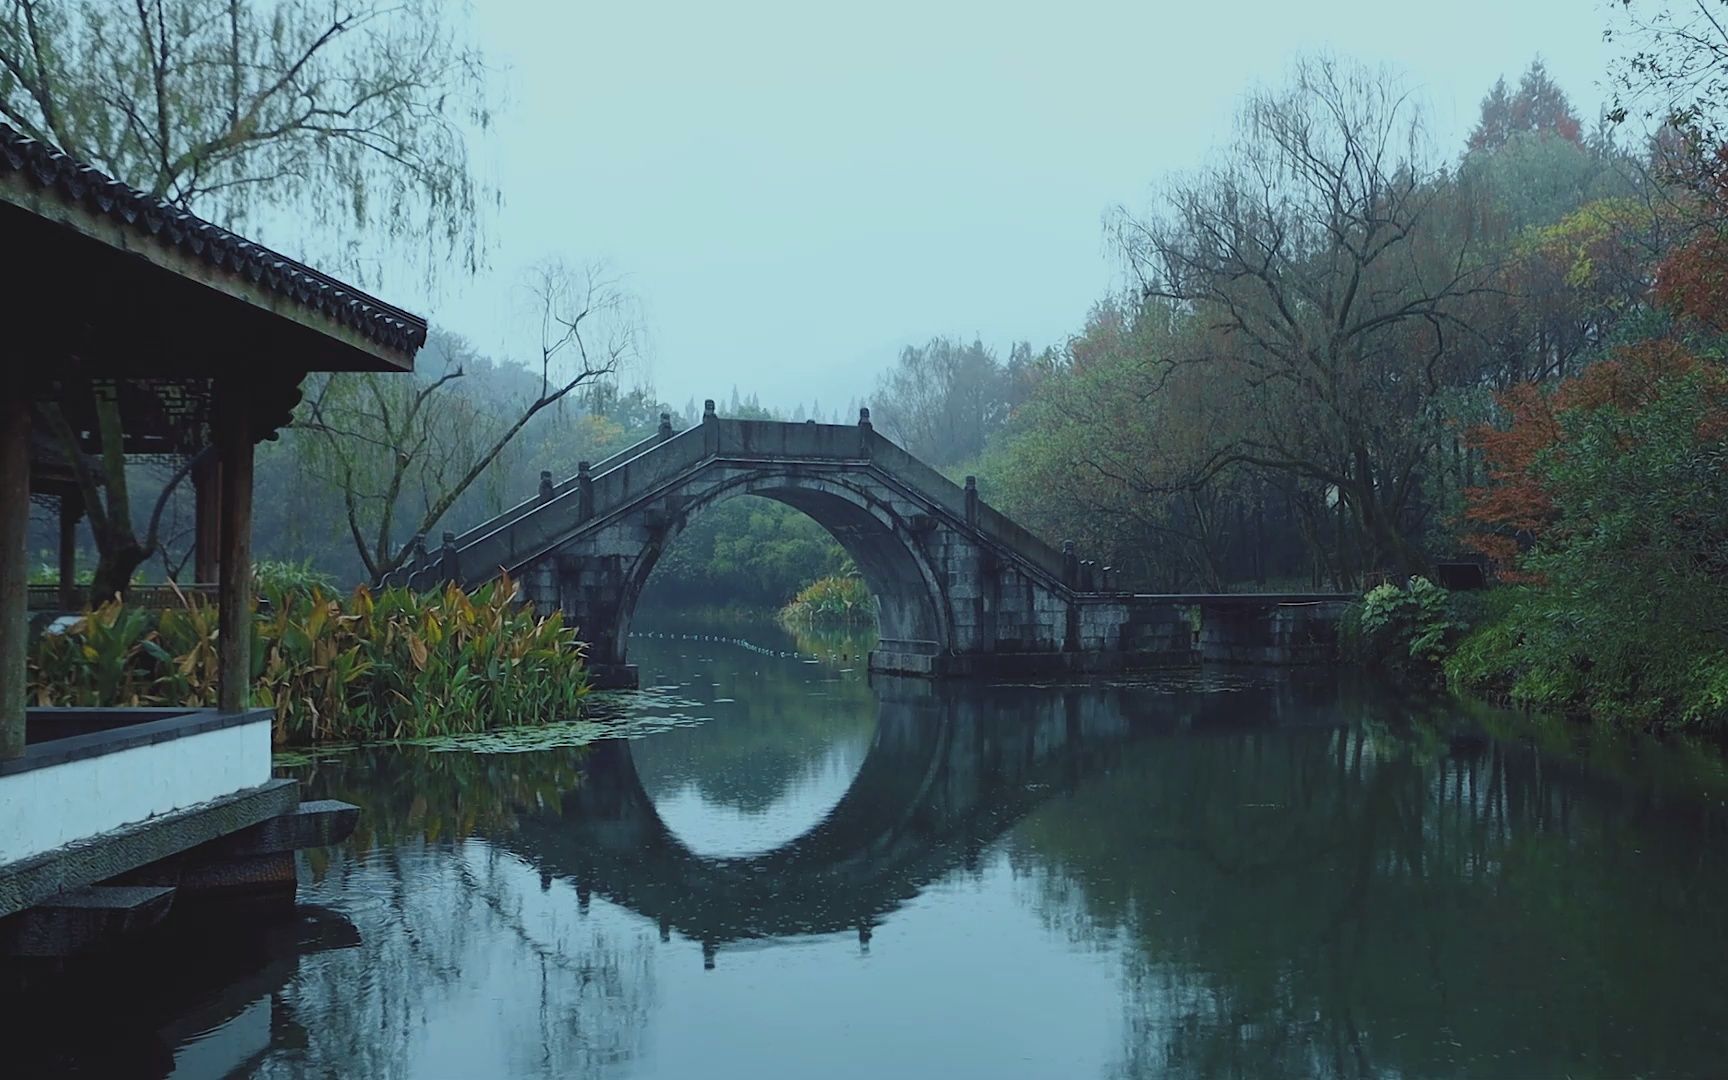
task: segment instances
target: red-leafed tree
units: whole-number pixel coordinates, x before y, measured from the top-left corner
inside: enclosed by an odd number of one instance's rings
[[[1547,387],[1531,382],[1513,386],[1496,397],[1506,417],[1503,426],[1481,425],[1470,432],[1467,441],[1484,455],[1488,485],[1467,489],[1465,518],[1478,529],[1466,538],[1471,546],[1494,560],[1507,580],[1521,579],[1514,560],[1522,549],[1540,538],[1555,516],[1554,499],[1543,478],[1542,461],[1546,455],[1566,453],[1567,414],[1612,409],[1630,415],[1648,406],[1670,380],[1700,370],[1703,364],[1696,354],[1672,339],[1655,339],[1617,349],[1611,358],[1589,366],[1577,376]],[[1711,366],[1703,389],[1713,400],[1707,424],[1728,426],[1728,378]]]
[[[1698,180],[1694,219],[1688,236],[1669,250],[1657,268],[1654,295],[1658,303],[1674,315],[1717,334],[1728,333],[1728,145],[1723,145],[1711,155],[1714,163]]]
[[[1539,456],[1553,448],[1559,439],[1560,429],[1552,397],[1534,382],[1521,383],[1497,395],[1497,402],[1507,418],[1504,426],[1482,425],[1469,432],[1468,443],[1483,455],[1488,485],[1466,489],[1466,520],[1478,528],[1466,536],[1466,542],[1499,565],[1503,577],[1516,578],[1515,559],[1522,546],[1535,537],[1552,518],[1552,499],[1533,471]]]
[[[1701,324],[1716,333],[1728,333],[1728,234],[1717,228],[1701,229],[1698,234],[1671,252],[1660,267],[1656,290],[1657,300],[1676,314]]]

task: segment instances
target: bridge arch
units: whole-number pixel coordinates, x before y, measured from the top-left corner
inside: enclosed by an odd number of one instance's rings
[[[953,627],[940,576],[909,524],[896,513],[885,494],[867,472],[834,470],[818,473],[776,465],[714,462],[695,474],[673,494],[679,504],[625,574],[612,631],[620,661],[638,603],[660,558],[699,515],[716,505],[742,495],[755,495],[793,507],[819,524],[852,558],[877,602],[880,638],[940,654],[953,648]]]

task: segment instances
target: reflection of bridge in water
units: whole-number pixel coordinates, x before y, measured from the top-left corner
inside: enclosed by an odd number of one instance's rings
[[[744,857],[711,857],[696,854],[664,823],[638,775],[626,740],[596,747],[581,787],[566,793],[560,813],[522,816],[513,834],[498,839],[551,874],[572,879],[582,903],[593,893],[658,922],[664,938],[674,931],[701,942],[709,964],[720,945],[741,940],[855,931],[865,943],[881,918],[957,867],[974,865],[985,847],[1036,807],[1110,766],[1130,741],[1160,734],[1241,729],[1242,723],[1287,718],[1296,699],[1291,685],[1238,693],[1162,692],[1145,688],[974,687],[962,694],[922,680],[878,679],[878,722],[870,751],[844,797],[817,825],[773,851]]]

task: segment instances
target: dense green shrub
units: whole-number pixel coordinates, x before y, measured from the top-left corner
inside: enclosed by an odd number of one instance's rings
[[[279,743],[400,739],[565,720],[580,714],[588,686],[583,648],[558,614],[542,620],[514,601],[515,585],[505,579],[468,594],[454,586],[421,595],[405,589],[357,590],[345,604],[316,583],[278,581],[255,617],[253,643],[254,701],[276,712],[275,737]],[[185,606],[155,615],[112,603],[88,614],[64,634],[43,635],[32,654],[31,691],[38,705],[210,706],[217,693],[217,620],[214,606],[189,597]]]
[[[1463,611],[1467,603],[1424,577],[1412,577],[1406,585],[1384,584],[1373,589],[1347,613],[1341,636],[1345,653],[1360,662],[1422,676],[1437,675],[1440,666],[1464,630]]]
[[[791,602],[780,611],[781,622],[795,628],[812,627],[868,626],[875,621],[875,602],[867,584],[857,575],[822,577],[804,587]]]
[[[1685,637],[1659,625],[1658,616],[1615,626],[1587,608],[1583,595],[1538,585],[1495,590],[1499,610],[1465,637],[1444,665],[1448,680],[1458,689],[1504,698],[1518,704],[1578,713],[1638,728],[1657,729],[1672,727],[1720,731],[1728,722],[1728,652],[1705,635]],[[1651,597],[1653,611],[1661,598]]]

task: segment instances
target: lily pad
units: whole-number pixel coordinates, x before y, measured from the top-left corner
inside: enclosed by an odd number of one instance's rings
[[[303,747],[291,747],[272,751],[272,768],[297,768],[311,765],[319,761],[330,760],[357,748],[360,744],[348,743]]]
[[[676,728],[694,726],[710,719],[690,712],[701,707],[700,702],[668,692],[670,687],[633,691],[613,691],[591,694],[585,703],[588,716],[568,721],[368,744],[424,747],[434,752],[457,751],[489,754],[530,752],[582,746],[601,740],[615,738],[634,739]],[[332,744],[313,747],[289,747],[273,754],[273,766],[280,768],[303,767],[358,748],[358,744]]]
[[[621,738],[634,739],[676,728],[694,726],[706,719],[680,714],[592,718],[543,725],[500,729],[491,731],[406,740],[405,745],[423,746],[435,752],[460,751],[485,754],[520,753],[583,746],[604,739]]]

